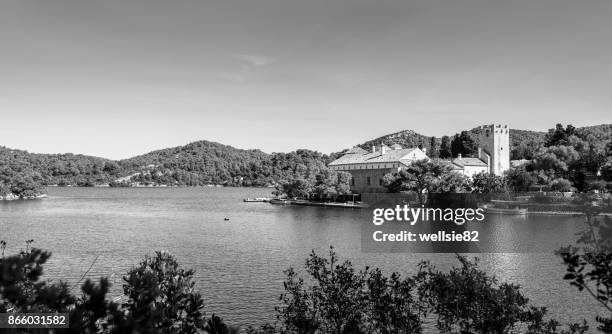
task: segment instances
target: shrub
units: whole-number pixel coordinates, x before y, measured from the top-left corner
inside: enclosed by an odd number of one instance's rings
[[[291,268],[286,271],[287,278],[284,283],[285,292],[280,297],[283,306],[276,307],[282,333],[421,333],[421,322],[418,312],[418,306],[411,295],[416,283],[411,279],[403,279],[396,273],[385,277],[379,269],[371,270],[367,267],[363,270],[356,271],[348,260],[340,263],[332,247],[329,253],[329,258],[320,257],[313,251],[306,263],[306,270],[312,284],[308,284]]]
[[[572,183],[569,180],[561,178],[558,178],[551,181],[550,185],[552,190],[555,191],[564,192],[568,192],[573,191]]]
[[[76,297],[71,293],[72,289],[64,282],[55,283],[40,281],[43,266],[52,254],[29,246],[34,240],[29,240],[25,251],[13,256],[4,257],[5,242],[1,242],[3,256],[0,260],[0,313],[11,311],[20,313],[43,312],[70,313],[70,328],[55,332],[78,333],[198,333],[205,329],[203,301],[199,293],[194,292],[193,271],[182,269],[174,257],[167,253],[157,251],[153,257],[147,257],[136,267],[130,270],[124,278],[124,292],[128,300],[121,305],[107,299],[110,284],[106,278],[101,278],[97,284],[88,279],[81,286],[82,296]],[[222,323],[220,318],[216,323]],[[17,329],[13,332],[21,332]]]

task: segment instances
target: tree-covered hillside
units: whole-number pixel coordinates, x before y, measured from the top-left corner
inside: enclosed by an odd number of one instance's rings
[[[475,155],[478,144],[478,134],[483,130],[479,127],[449,136],[437,137],[430,137],[417,133],[412,130],[405,130],[377,138],[358,145],[359,146],[369,151],[373,145],[387,144],[385,145],[399,144],[405,147],[421,147],[426,148],[430,157],[436,157],[447,158],[451,156],[456,156],[459,152],[465,156]],[[527,159],[528,160],[532,159],[539,148],[545,146],[546,140],[547,132],[543,132],[527,130],[510,129],[511,160]],[[606,142],[612,140],[612,124],[603,124],[594,126],[576,128],[577,135],[585,140]]]
[[[427,148],[427,151],[431,149],[430,137],[417,133],[412,130],[406,130],[398,132],[387,135],[371,140],[359,145],[358,146],[368,151],[370,151],[372,147],[377,145],[384,144],[388,145],[397,144],[401,145],[406,148],[413,147],[419,147],[419,146]]]
[[[140,173],[131,179],[137,182],[196,186],[198,185],[217,184],[247,186],[260,186],[271,185],[281,180],[291,178],[297,174],[303,174],[312,169],[318,170],[325,167],[329,161],[329,157],[321,153],[308,150],[299,150],[288,153],[279,153],[267,154],[259,150],[244,150],[221,144],[207,141],[199,141],[183,146],[160,150],[118,162],[125,171]]]
[[[434,157],[448,158],[459,153],[466,155],[473,155],[478,146],[478,135],[482,129],[476,128],[449,136],[437,137],[423,135],[411,130],[406,130],[383,136],[366,142],[358,146],[370,151],[372,146],[383,144],[389,145],[398,144],[404,147],[421,147],[426,149],[429,156]],[[541,132],[526,130],[510,129],[510,137],[512,154],[511,159],[531,159],[530,153],[522,147],[543,144],[546,132]]]
[[[9,193],[24,195],[39,193],[42,185],[61,185],[88,186],[109,184],[113,185],[165,185],[194,186],[211,184],[237,186],[271,186],[298,179],[310,180],[314,183],[317,175],[323,175],[329,162],[340,156],[343,152],[327,155],[314,151],[303,149],[288,153],[276,153],[268,154],[258,150],[244,150],[208,141],[198,141],[187,145],[159,150],[124,160],[118,161],[82,155],[68,154],[35,154],[24,151],[0,147],[0,196]],[[583,157],[588,158],[586,163],[593,166],[601,164],[601,150],[612,138],[612,124],[579,128],[569,127],[569,139],[557,138],[564,132],[554,128],[549,133],[510,129],[511,159],[535,159],[544,147],[551,146],[549,141],[561,142],[570,140]],[[409,130],[399,132],[378,138],[359,145],[368,151],[374,145],[383,143],[389,145],[397,143],[405,147],[422,146],[430,157],[448,158],[462,152],[466,156],[474,153],[478,146],[477,135],[481,128],[475,128],[452,136],[428,137]]]
[[[27,197],[41,193],[41,185],[51,185],[55,184],[88,186],[110,182],[120,175],[121,169],[117,163],[110,160],[89,156],[70,154],[36,154],[21,150],[11,149],[0,146],[0,197],[10,193],[23,197]]]
[[[208,141],[199,141],[182,146],[159,150],[125,160],[117,161],[81,155],[67,154],[38,154],[0,147],[0,188],[5,194],[16,183],[26,180],[28,184],[89,186],[106,184],[117,185],[132,185],[136,183],[146,185],[180,185],[193,186],[213,184],[240,186],[270,186],[284,180],[313,175],[326,168],[331,158],[321,153],[303,149],[288,153],[278,153],[268,154],[258,150],[244,150]]]

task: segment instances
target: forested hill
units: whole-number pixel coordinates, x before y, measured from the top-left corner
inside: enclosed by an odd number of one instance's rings
[[[327,155],[308,150],[299,150],[288,153],[279,153],[267,154],[259,150],[243,150],[213,142],[205,141],[199,141],[183,146],[163,149],[118,162],[126,172],[137,172],[141,174],[131,179],[136,182],[187,185],[223,184],[228,185],[259,186],[270,185],[277,181],[324,168],[330,159]]]
[[[278,153],[268,154],[258,150],[244,150],[208,141],[199,141],[183,146],[159,150],[125,160],[117,161],[89,156],[69,154],[40,154],[0,147],[0,197],[8,193],[25,194],[21,189],[39,189],[41,185],[58,185],[89,186],[110,184],[114,186],[131,185],[185,185],[189,186],[208,185],[265,186],[272,185],[279,181],[301,176],[305,177],[317,174],[321,170],[331,161],[329,156],[318,152],[303,149],[288,153]]]
[[[452,141],[460,136],[460,134],[440,137],[426,136],[418,133],[412,130],[406,130],[387,135],[371,140],[359,145],[357,145],[369,151],[374,146],[383,143],[387,145],[399,144],[403,147],[423,147],[431,154],[435,155],[439,154],[439,149],[443,142],[447,145],[447,149],[452,151]],[[510,138],[512,150],[522,143],[530,143],[534,141],[539,143],[543,142],[547,132],[541,132],[526,130],[510,129]],[[478,133],[482,130],[478,127],[464,132],[470,135],[476,144],[478,140]],[[518,154],[512,159],[521,159],[525,157]],[[457,152],[452,152],[451,155],[456,155]]]
[[[268,154],[258,150],[244,150],[208,141],[199,141],[183,146],[159,150],[124,160],[118,161],[76,154],[36,154],[0,146],[0,196],[7,193],[34,193],[41,185],[69,185],[88,186],[109,184],[114,185],[186,185],[190,186],[214,184],[244,186],[267,186],[283,180],[298,178],[311,178],[342,153],[325,154],[305,149],[287,153],[276,153]],[[472,155],[478,146],[477,135],[479,127],[453,135],[439,138],[425,136],[409,130],[388,135],[363,143],[361,147],[370,150],[372,145],[397,143],[405,147],[421,146],[427,148],[429,156],[447,158],[458,153]],[[510,132],[512,159],[531,159],[538,150],[545,146],[547,138],[554,136],[555,128],[547,133],[512,129]],[[586,142],[597,142],[604,145],[612,139],[612,124],[579,128],[569,127],[570,131]]]
[[[0,146],[0,197],[11,193],[21,197],[30,197],[41,193],[41,185],[57,184],[62,185],[75,185],[90,186],[96,184],[109,183],[118,177],[121,172],[121,168],[116,162],[106,159],[88,156],[71,154],[36,154],[21,150],[11,149]]]
[[[405,147],[413,147],[417,146],[426,148],[429,156],[447,158],[451,156],[455,156],[459,153],[471,155],[478,146],[478,135],[481,130],[479,126],[453,135],[438,137],[427,136],[417,133],[412,130],[406,130],[387,135],[371,140],[359,145],[357,145],[369,151],[372,146],[383,143],[387,145],[399,144]],[[539,147],[544,146],[548,132],[543,132],[527,130],[510,129],[511,159],[532,159],[535,153]],[[591,137],[603,142],[608,141],[612,139],[612,124],[603,124],[600,125],[576,128],[577,134],[584,138]]]
[[[387,135],[371,140],[357,146],[369,151],[371,150],[372,146],[376,146],[382,144],[390,145],[393,144],[398,144],[405,148],[414,147],[418,147],[418,146],[427,148],[429,150],[431,147],[431,137],[426,136],[418,133],[412,130],[405,130],[398,132]]]

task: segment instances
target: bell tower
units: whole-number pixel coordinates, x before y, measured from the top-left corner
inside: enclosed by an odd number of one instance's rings
[[[481,131],[479,135],[479,144],[478,157],[488,164],[490,173],[497,175],[503,175],[510,167],[510,150],[509,129],[507,125],[493,124],[491,125],[481,126]]]

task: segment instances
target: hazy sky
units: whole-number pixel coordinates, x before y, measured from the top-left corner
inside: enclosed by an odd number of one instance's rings
[[[44,153],[75,152],[119,159],[204,138],[241,148],[259,148],[267,152],[309,148],[327,152],[336,151],[387,133],[408,129],[436,137],[492,122],[508,123],[512,128],[544,130],[561,121],[579,126],[612,123],[612,1],[538,0],[444,0],[217,0],[94,0],[0,0],[0,145]]]

